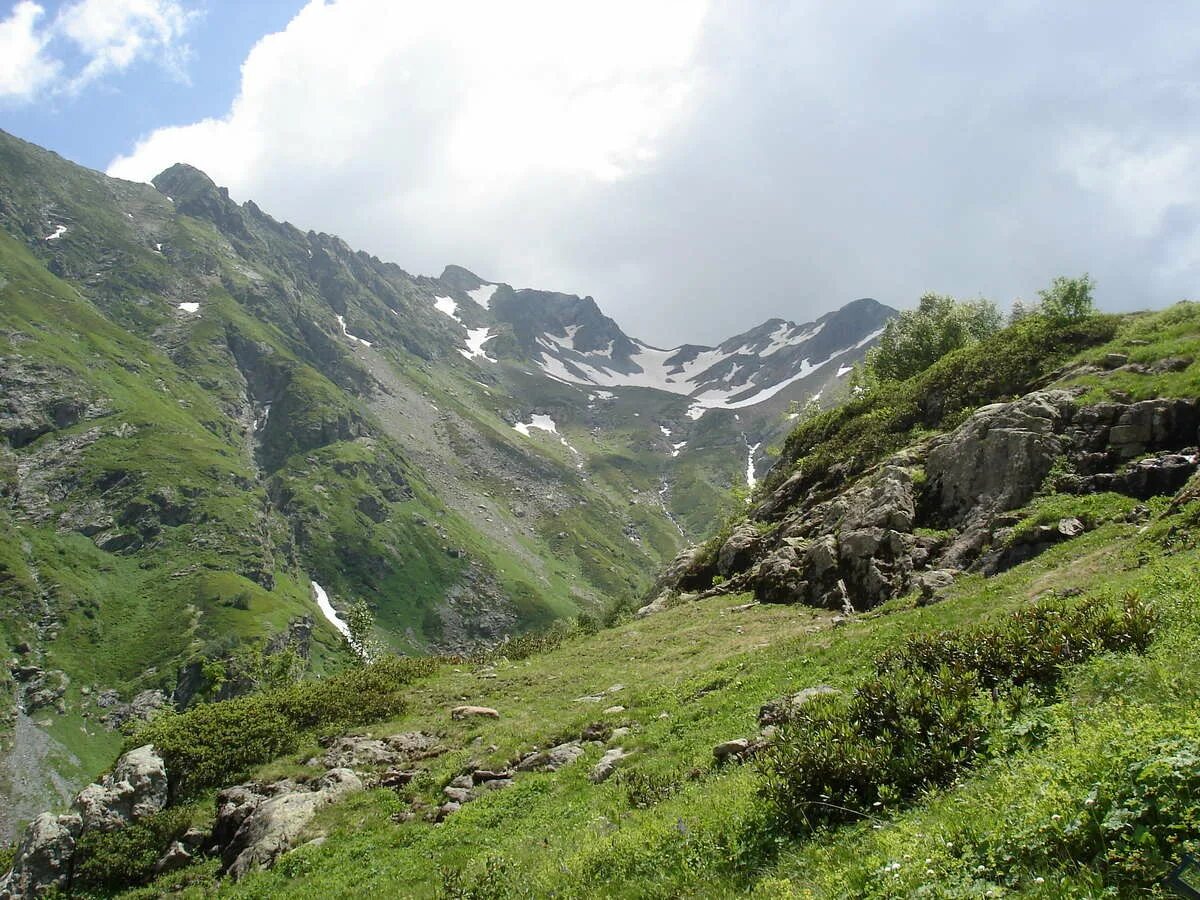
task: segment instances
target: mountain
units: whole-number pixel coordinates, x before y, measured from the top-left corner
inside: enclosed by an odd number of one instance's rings
[[[251,202],[238,203],[195,167],[174,165],[146,185],[111,179],[0,132],[0,636],[19,659],[6,686],[14,708],[0,768],[2,834],[112,761],[124,728],[165,708],[180,709],[246,691],[290,648],[310,675],[333,673],[354,661],[342,632],[360,603],[373,620],[373,641],[404,654],[459,652],[635,599],[685,543],[706,537],[733,507],[729,488],[753,483],[770,465],[765,447],[787,433],[790,402],[835,395],[891,310],[862,300],[807,326],[773,321],[715,347],[658,351],[628,337],[590,299],[514,288],[451,265],[437,278],[414,275],[326,235],[276,221]]]
[[[0,890],[24,897],[54,889],[73,896],[400,897],[1034,897],[1155,896],[1190,880],[1200,836],[1196,786],[1200,785],[1200,619],[1196,599],[1200,583],[1200,304],[1181,303],[1162,312],[1058,318],[1038,313],[948,355],[906,381],[877,384],[794,426],[761,489],[709,539],[680,553],[634,610],[608,623],[561,624],[466,658],[390,658],[209,703],[135,727],[113,769],[27,829]]]

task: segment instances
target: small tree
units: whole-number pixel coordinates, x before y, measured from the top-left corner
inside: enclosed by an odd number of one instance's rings
[[[1041,300],[1040,312],[1049,320],[1057,322],[1068,322],[1081,320],[1093,314],[1094,310],[1093,290],[1096,284],[1087,273],[1075,278],[1059,276],[1054,279],[1049,288],[1038,292]]]
[[[345,619],[349,634],[347,642],[360,659],[365,664],[384,655],[384,646],[374,637],[375,619],[367,602],[360,599],[351,604],[346,612]]]
[[[876,382],[903,381],[926,369],[950,352],[993,334],[1002,327],[1002,316],[994,304],[987,300],[959,301],[950,296],[928,293],[921,298],[917,309],[903,311],[887,324],[876,347],[868,352],[862,376],[854,381],[868,387]]]

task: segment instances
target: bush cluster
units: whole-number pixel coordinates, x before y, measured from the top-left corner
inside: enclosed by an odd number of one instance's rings
[[[129,748],[151,742],[164,758],[174,800],[246,775],[250,768],[295,749],[303,738],[319,733],[368,723],[397,715],[405,708],[404,687],[430,672],[438,665],[433,659],[389,658],[364,667],[351,669],[321,681],[302,682],[238,698],[195,707],[183,713],[163,715],[135,734],[128,743]]]
[[[927,788],[947,785],[987,748],[990,714],[1001,694],[1032,689],[1051,690],[1066,667],[1104,651],[1144,651],[1153,634],[1156,617],[1150,608],[1130,595],[1119,607],[1088,599],[1073,603],[1053,598],[1012,614],[999,624],[917,636],[877,659],[875,674],[860,685],[848,699],[823,695],[803,706],[783,728],[764,759],[764,792],[789,826],[802,833],[821,825],[868,817]]]
[[[78,861],[73,872],[73,887],[78,890],[115,890],[144,882],[152,876],[154,865],[169,845],[183,835],[191,824],[191,809],[176,808],[164,811],[123,828],[109,832],[94,830],[85,832],[78,841],[76,857]]]

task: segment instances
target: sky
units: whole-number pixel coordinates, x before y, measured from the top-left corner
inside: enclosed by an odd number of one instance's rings
[[[659,344],[714,343],[774,315],[804,322],[863,295],[903,308],[928,291],[997,300],[1030,299],[1056,275],[1091,272],[1103,308],[1136,310],[1194,296],[1200,268],[1200,5],[1184,1],[896,0],[854,3],[771,0],[615,0],[590,4],[551,0],[288,0],[27,0],[0,2],[0,127],[116,176],[146,181],[175,161],[190,162],[245,199],[302,228],[330,232],[411,272],[436,275],[447,262],[463,265],[489,280],[591,296],[631,334]]]

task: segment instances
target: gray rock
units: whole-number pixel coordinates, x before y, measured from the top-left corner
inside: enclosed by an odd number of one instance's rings
[[[1077,405],[1070,392],[1055,390],[1033,393],[1009,403],[992,404],[979,409],[956,430],[935,440],[930,448],[926,462],[928,481],[926,492],[943,520],[959,527],[972,520],[980,521],[995,513],[1018,508],[1030,500],[1067,445],[1062,435]]]
[[[177,870],[186,866],[192,862],[194,858],[192,853],[179,841],[174,841],[163,855],[155,863],[153,870],[156,875]]]
[[[119,758],[112,772],[99,782],[86,786],[75,798],[72,810],[80,816],[84,830],[114,831],[166,808],[168,796],[167,776],[163,760],[154,750],[153,746],[148,744],[130,751]]]
[[[719,550],[717,560],[717,573],[726,577],[745,570],[752,565],[762,543],[762,539],[756,527],[748,522],[737,527],[726,540]]]
[[[226,873],[236,880],[255,868],[268,867],[280,855],[296,845],[301,834],[319,809],[363,788],[362,782],[355,773],[347,769],[333,769],[326,773],[315,790],[291,790],[290,786],[257,803],[237,828],[230,843],[222,848],[222,858],[226,865]]]
[[[951,586],[959,571],[952,569],[934,569],[922,573],[916,577],[915,581],[920,593],[921,602],[928,603],[934,601],[942,591]]]
[[[800,691],[794,694],[769,701],[761,707],[758,716],[758,723],[761,728],[771,727],[783,723],[793,716],[805,705],[818,697],[836,695],[842,692],[829,685],[817,685]]]
[[[12,869],[0,882],[0,898],[16,898],[37,897],[55,890],[65,890],[69,882],[73,855],[82,824],[77,816],[57,816],[44,812],[33,820],[27,828],[15,855]]]
[[[730,759],[739,757],[747,753],[751,746],[750,740],[745,738],[741,738],[723,742],[714,746],[712,752],[715,759],[719,764]]]
[[[671,596],[669,592],[664,592],[658,596],[655,600],[639,608],[635,613],[635,617],[640,619],[666,610]]]
[[[606,751],[594,767],[589,776],[590,781],[597,784],[606,780],[615,772],[619,762],[630,755],[623,748],[617,747]]]

